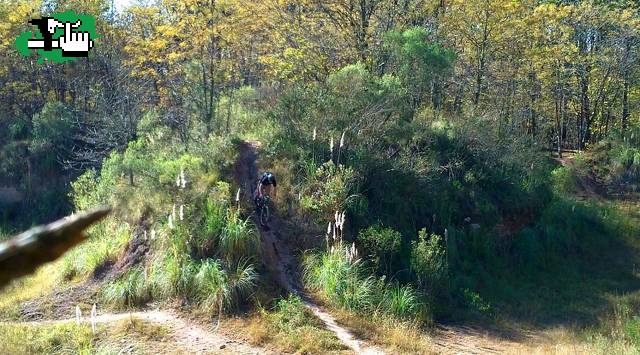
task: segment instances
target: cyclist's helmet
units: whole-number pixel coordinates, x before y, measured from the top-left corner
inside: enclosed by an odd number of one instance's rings
[[[270,172],[264,172],[260,180],[260,183],[263,185],[273,185],[275,188],[277,185],[276,180],[274,175]]]

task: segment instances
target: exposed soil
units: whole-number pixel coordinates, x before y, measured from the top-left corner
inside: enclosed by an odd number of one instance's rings
[[[195,321],[187,320],[170,311],[156,310],[138,312],[111,314],[99,314],[94,320],[96,324],[115,322],[133,318],[161,324],[170,330],[170,336],[173,342],[187,353],[207,354],[220,353],[247,354],[270,354],[271,352],[261,348],[254,347],[245,342],[230,338],[225,335],[212,331],[211,326],[202,325]],[[76,322],[77,318],[68,318],[57,320],[49,320],[26,322],[1,322],[2,325],[46,325]],[[90,323],[93,321],[88,317],[83,317],[80,321]]]
[[[529,346],[524,343],[532,343],[539,337],[533,334],[526,334],[522,333],[514,334],[501,330],[488,329],[484,327],[477,326],[441,325],[436,326],[433,339],[434,348],[433,350],[440,354],[483,354],[526,353]]]
[[[21,303],[20,308],[20,319],[28,322],[37,321],[41,321],[44,319],[61,319],[70,315],[74,314],[76,305],[86,306],[87,308],[94,303],[98,303],[98,296],[99,282],[93,278],[83,283],[54,289],[52,293],[45,296],[35,298]]]
[[[118,261],[108,260],[94,270],[91,278],[78,284],[63,287],[55,288],[53,293],[23,302],[20,306],[20,311],[21,319],[28,321],[47,319],[60,319],[74,313],[76,304],[85,305],[91,305],[95,303],[100,303],[98,295],[99,288],[104,282],[118,278],[133,266],[143,261],[149,250],[148,246],[142,238],[134,238],[128,243],[127,247]],[[73,303],[68,301],[73,299]]]

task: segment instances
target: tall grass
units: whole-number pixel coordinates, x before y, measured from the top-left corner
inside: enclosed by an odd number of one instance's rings
[[[225,225],[222,229],[220,240],[220,254],[228,261],[244,257],[250,257],[258,253],[259,239],[259,235],[250,220],[241,218],[239,210],[229,210],[227,213]]]
[[[348,247],[334,247],[332,251],[305,255],[305,280],[310,287],[324,296],[329,302],[354,312],[380,312],[400,318],[417,318],[425,307],[417,293],[409,286],[403,286],[396,283],[387,283],[383,279],[377,280],[368,274],[360,259],[350,260]]]
[[[103,292],[103,299],[108,303],[120,308],[142,305],[150,299],[150,294],[149,290],[146,286],[146,272],[138,267],[130,270],[126,275],[107,285]]]
[[[196,277],[198,290],[198,294],[200,297],[200,301],[203,306],[210,311],[221,311],[224,304],[226,283],[227,276],[221,265],[217,262],[208,260],[201,264]]]
[[[109,261],[114,262],[125,246],[131,239],[131,229],[128,224],[120,222],[113,218],[108,218],[107,220],[91,228],[89,232],[89,240],[74,249],[65,255],[62,266],[63,274],[66,278],[71,278],[77,276],[82,277],[86,277],[93,273],[99,267]]]
[[[416,293],[410,286],[403,286],[396,283],[385,288],[381,304],[385,312],[387,312],[396,317],[401,318],[408,318],[417,314],[420,306],[420,302]]]

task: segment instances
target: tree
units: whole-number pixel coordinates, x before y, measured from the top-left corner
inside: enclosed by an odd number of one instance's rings
[[[428,41],[428,32],[423,28],[417,27],[401,32],[390,32],[387,37],[387,44],[391,52],[394,65],[391,70],[401,78],[411,99],[410,107],[415,111],[422,103],[423,96],[427,90],[431,91],[432,100],[435,110],[440,107],[440,92],[432,89],[435,77],[443,76],[450,67],[454,58],[454,54],[437,44]]]

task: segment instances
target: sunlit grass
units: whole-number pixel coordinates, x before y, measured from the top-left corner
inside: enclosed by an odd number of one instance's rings
[[[255,346],[274,347],[280,352],[305,354],[352,353],[333,333],[325,328],[321,320],[316,317],[304,306],[299,298],[295,296],[289,296],[289,298],[278,301],[275,308],[271,310],[261,309],[256,313],[247,318],[231,320],[225,324],[225,328],[229,327],[235,333],[241,332],[247,335],[251,344]]]
[[[171,338],[171,330],[168,326],[135,318],[132,318],[98,325],[96,333],[93,333],[90,324],[84,323],[79,325],[74,322],[68,322],[56,324],[44,324],[0,325],[0,354],[102,354],[135,353],[188,353],[185,349],[180,348]]]
[[[74,323],[64,323],[66,324],[48,325],[0,325],[0,353],[5,354],[67,354],[71,353],[80,354],[88,354],[95,353],[97,349],[94,345],[94,338],[90,326],[85,324],[77,325]]]
[[[57,262],[40,267],[34,274],[14,281],[0,292],[0,318],[9,319],[17,319],[20,315],[20,303],[32,299],[46,295],[58,284],[61,278],[60,266],[60,262]]]
[[[427,328],[422,328],[418,323],[409,321],[401,321],[382,314],[371,314],[365,317],[346,310],[335,309],[331,311],[335,315],[338,322],[354,332],[357,337],[361,339],[365,339],[386,349],[391,353],[414,354],[433,354],[438,353],[434,350],[432,338],[427,334]]]

